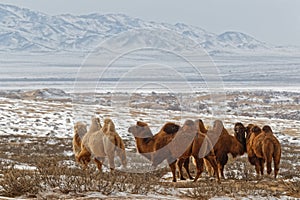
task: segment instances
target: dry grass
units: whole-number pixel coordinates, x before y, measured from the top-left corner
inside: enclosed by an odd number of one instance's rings
[[[99,192],[105,195],[109,195],[113,192],[126,192],[134,194],[146,194],[151,191],[153,191],[155,186],[159,180],[160,177],[152,173],[139,174],[127,173],[116,171],[113,173],[99,173],[94,166],[84,171],[78,168],[72,168],[62,163],[60,159],[54,158],[42,157],[37,164],[37,170],[20,170],[15,168],[13,164],[4,163],[0,166],[8,166],[1,169],[3,175],[0,179],[0,184],[2,188],[0,195],[9,197],[26,196],[36,196],[50,189],[57,190],[63,194],[67,194],[72,193],[77,194],[94,191]]]
[[[88,192],[99,192],[105,195],[109,195],[116,192],[124,192],[134,194],[140,194],[155,193],[173,195],[167,189],[180,188],[181,194],[180,198],[187,198],[208,199],[215,196],[240,197],[252,195],[265,196],[276,196],[285,195],[299,198],[300,186],[300,162],[299,147],[287,145],[283,145],[283,153],[279,177],[276,181],[271,177],[265,176],[259,179],[256,178],[254,167],[249,164],[246,156],[235,159],[230,159],[228,163],[225,167],[225,175],[227,179],[221,181],[221,184],[217,184],[214,178],[208,177],[207,173],[203,173],[202,177],[195,183],[188,181],[180,181],[173,184],[170,179],[165,182],[160,182],[162,176],[169,171],[167,167],[153,172],[143,173],[129,173],[118,171],[114,173],[99,173],[95,165],[91,165],[87,170],[83,171],[78,165],[74,164],[74,156],[64,153],[72,151],[71,144],[71,138],[39,138],[23,136],[2,136],[0,139],[0,169],[1,173],[0,178],[0,196],[17,197],[45,198],[46,193],[51,191],[60,195],[69,195],[70,198],[80,197],[84,198]],[[35,167],[35,170],[21,169],[16,165],[23,165]],[[191,172],[195,175],[195,167],[191,164]],[[50,139],[54,142],[47,143]]]

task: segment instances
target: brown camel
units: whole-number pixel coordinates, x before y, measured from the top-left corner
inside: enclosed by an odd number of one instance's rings
[[[245,128],[242,123],[237,123],[235,127],[235,132],[246,132],[246,150],[248,155],[248,159],[251,164],[255,165],[255,169],[258,176],[264,174],[264,163],[267,162],[267,173],[270,174],[272,170],[271,167],[272,157],[274,162],[274,177],[276,178],[279,170],[279,166],[281,154],[281,147],[279,142],[273,134],[272,130],[270,126],[264,126],[263,129],[254,124],[250,124]]]
[[[256,156],[252,148],[254,139],[257,135],[261,133],[261,128],[253,124],[249,124],[246,128],[243,124],[239,122],[237,123],[236,123],[234,128],[235,134],[245,134],[246,132],[246,146],[245,144],[246,151],[248,155],[248,160],[250,163],[251,164],[256,166],[256,170],[258,175],[260,170],[262,174],[264,173],[261,170],[264,169],[259,166],[264,165],[264,160]]]
[[[207,134],[208,134],[208,136],[211,140],[214,145],[214,150],[216,157],[216,158],[218,165],[218,173],[220,173],[222,178],[224,178],[224,167],[228,161],[228,154],[231,154],[234,158],[239,155],[243,155],[245,151],[244,145],[244,141],[243,137],[245,137],[245,134],[241,135],[237,135],[233,136],[229,134],[227,130],[224,128],[223,124],[220,120],[216,120],[214,123],[213,130],[209,130]]]
[[[203,159],[205,168],[209,175],[209,176],[213,176],[214,175],[214,171],[215,171],[211,164],[210,163],[206,158]],[[199,127],[198,131],[199,131],[204,134],[207,135],[208,130],[205,126],[202,120],[200,118],[198,121]],[[215,175],[218,175],[218,173],[215,173]],[[217,169],[216,171],[218,171]]]
[[[153,135],[147,123],[142,122],[138,121],[135,125],[130,127],[127,131],[134,135],[136,141],[136,145],[138,152],[151,161],[153,166],[155,167],[160,164],[163,160],[167,159],[167,161],[172,172],[173,178],[173,182],[176,182],[176,174],[175,176],[176,168],[176,164],[177,158],[172,156],[169,147],[168,149],[169,144],[174,138],[180,127],[180,126],[174,123],[169,122],[165,124],[157,134]],[[184,159],[184,166],[190,178],[191,178],[188,167],[189,163],[189,159]],[[184,150],[189,147],[189,143]]]
[[[264,169],[264,165],[265,161],[267,165],[267,173],[270,175],[272,171],[271,163],[273,158],[274,166],[274,178],[276,178],[278,174],[281,155],[281,146],[279,142],[275,136],[274,137],[273,132],[270,126],[264,126],[261,133],[256,136],[253,140],[253,143],[252,148],[255,155],[260,161],[255,163],[257,173],[258,175],[260,170],[262,176],[263,174]],[[254,126],[252,129],[253,130]]]
[[[179,147],[187,136],[193,136],[193,132],[197,131],[196,132],[196,136],[194,136],[192,144],[190,146],[179,158],[179,162],[184,159],[188,158],[191,156],[194,158],[196,166],[197,172],[196,176],[194,180],[195,183],[203,171],[203,162],[205,158],[216,172],[218,169],[216,158],[214,153],[213,146],[210,140],[206,134],[201,133],[201,131],[206,131],[203,129],[204,125],[201,119],[194,122],[190,120],[186,120],[182,128],[178,132],[175,138],[172,142],[170,146],[171,146],[171,152],[174,158],[179,155],[176,151],[178,151],[178,145]],[[219,175],[220,174],[216,173],[216,177],[218,182],[220,181]],[[182,170],[180,164],[179,167],[180,174],[182,174]],[[188,138],[187,142],[190,140]],[[173,154],[175,150],[175,155]]]
[[[74,126],[74,133],[72,142],[74,155],[77,162],[79,162],[78,160],[78,156],[81,150],[81,145],[82,139],[85,134],[87,131],[87,125],[85,123],[81,122],[76,122]]]

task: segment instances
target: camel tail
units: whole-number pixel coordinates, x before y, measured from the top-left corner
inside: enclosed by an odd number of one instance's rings
[[[265,138],[262,148],[263,154],[267,164],[267,172],[269,175],[272,171],[271,165],[272,163],[272,158],[274,157],[274,153],[275,149],[274,145],[271,139],[267,138],[266,140]]]

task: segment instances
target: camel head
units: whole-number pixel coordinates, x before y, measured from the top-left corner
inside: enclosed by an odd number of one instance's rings
[[[161,131],[163,131],[168,134],[173,134],[177,133],[180,127],[180,126],[176,124],[171,122],[167,122],[162,128]]]
[[[77,134],[78,134],[80,138],[83,138],[84,134],[87,132],[87,125],[85,123],[81,122],[76,122],[74,126],[74,135]]]
[[[153,135],[147,123],[142,122],[138,121],[137,121],[136,125],[129,127],[128,132],[134,134],[132,135],[136,138],[148,138],[153,136]]]
[[[198,119],[194,121],[196,122],[194,123],[198,124],[198,128],[199,126],[198,131],[200,131],[202,133],[207,133],[208,131],[205,127],[205,126],[202,120],[200,119]]]
[[[270,126],[266,125],[262,128],[262,131],[266,132],[264,133],[269,133],[273,134],[273,132]]]
[[[246,131],[246,127],[242,124],[243,123],[237,122],[234,127],[234,134],[237,140],[244,146],[244,150],[246,151],[246,139],[245,135]]]

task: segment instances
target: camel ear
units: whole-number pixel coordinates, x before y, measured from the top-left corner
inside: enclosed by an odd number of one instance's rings
[[[168,123],[166,124],[165,124],[162,130],[168,134],[173,134],[177,132],[178,132],[178,131],[180,127],[179,125],[172,123]]]
[[[136,125],[142,127],[148,126],[148,124],[144,122],[138,121],[137,121]]]

